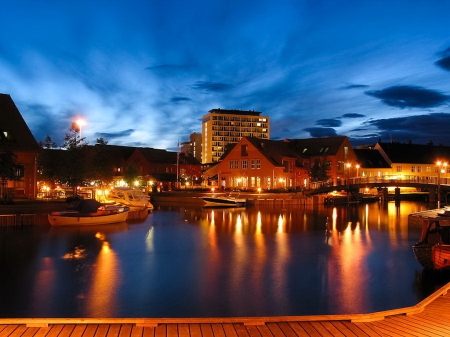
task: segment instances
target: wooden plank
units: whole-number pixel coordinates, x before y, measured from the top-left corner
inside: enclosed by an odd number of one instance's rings
[[[340,330],[335,326],[334,327],[334,322],[329,322],[329,321],[327,322],[320,322],[327,330],[329,332],[334,336],[344,336]]]
[[[202,337],[212,337],[214,336],[211,325],[209,324],[202,323],[201,325],[200,323],[201,334],[202,332]]]
[[[394,317],[390,318],[391,321],[396,324],[408,326],[411,329],[416,331],[420,331],[424,333],[430,333],[439,332],[440,328],[438,327],[434,324],[430,324],[427,322],[419,320],[419,319],[413,316],[411,317],[406,318]],[[440,331],[443,332],[444,334],[444,331]]]
[[[109,329],[109,325],[105,324],[100,324],[97,329],[95,333],[94,337],[106,337],[107,334]]]
[[[167,336],[179,336],[178,327],[178,325],[176,324],[167,324],[166,328],[167,330]]]
[[[20,336],[23,337],[32,337],[36,334],[39,329],[38,327],[27,327],[26,331]]]
[[[211,326],[215,337],[226,337],[222,324],[217,323],[213,323]]]
[[[357,326],[367,334],[368,336],[373,337],[377,337],[381,336],[376,330],[371,327],[371,325],[372,324],[363,322],[364,323],[349,323],[354,325]]]
[[[43,327],[39,328],[35,335],[33,336],[36,337],[43,337],[47,335],[48,331],[50,331],[50,330],[52,326],[46,326],[48,327]]]
[[[154,328],[154,336],[157,337],[166,337],[167,325],[163,324],[162,325],[158,325],[158,326]]]
[[[94,324],[88,324],[84,332],[83,337],[92,337],[94,336],[96,331],[98,327],[98,325]]]
[[[71,334],[70,337],[79,337],[83,336],[85,330],[87,326],[86,324],[76,324],[73,329]]]
[[[298,322],[298,323],[306,332],[309,336],[320,336],[320,335],[317,331],[311,324],[311,322]]]
[[[407,334],[394,328],[393,328],[381,321],[376,321],[378,322],[373,322],[371,323],[382,336],[388,336],[399,337],[397,336],[411,337],[411,334]]]
[[[121,324],[120,327],[119,337],[131,337],[132,327],[134,327],[130,324]]]
[[[289,323],[291,327],[294,331],[299,337],[310,336],[310,335],[299,322],[291,322]],[[304,322],[302,323],[307,323],[305,322]]]
[[[242,337],[249,337],[249,335],[246,328],[243,324],[233,324],[236,332],[237,336]]]
[[[277,323],[267,323],[267,326],[273,335],[275,337],[285,337],[284,333],[283,332],[280,327],[279,327]]]
[[[261,335],[256,325],[251,325],[249,326],[245,325],[246,330],[250,337],[261,337]]]
[[[273,337],[272,333],[270,331],[266,325],[262,325],[264,326],[255,326],[255,328],[257,328],[259,332],[261,337]]]
[[[297,335],[294,331],[289,324],[290,323],[282,322],[280,323],[278,323],[278,325],[285,335],[287,337],[297,337]]]
[[[25,325],[20,325],[15,329],[13,330],[9,336],[10,337],[19,337],[24,333],[27,328]]]
[[[155,327],[143,327],[142,336],[145,337],[154,337],[155,335]]]
[[[189,329],[189,325],[185,323],[181,323],[183,324],[178,324],[178,336],[181,337],[189,337],[190,335]]]
[[[56,324],[52,326],[51,326],[49,331],[48,332],[46,336],[49,337],[57,337],[59,333],[60,333],[64,326],[65,325],[60,324]]]
[[[234,324],[226,323],[224,324],[222,324],[225,334],[228,337],[237,337],[237,334],[233,325]]]
[[[108,330],[107,333],[107,337],[118,337],[120,332],[121,325],[119,324],[113,324],[111,325],[110,325]]]
[[[132,327],[131,336],[129,337],[142,337],[143,335],[144,327],[140,326],[134,326]]]
[[[311,327],[313,329],[322,336],[329,336],[333,337],[338,335],[335,334],[333,335],[322,322],[309,322],[309,324]],[[311,332],[314,330],[309,330],[309,329],[308,325],[305,324],[304,326],[308,328],[308,331],[312,331]],[[330,324],[330,328],[332,325],[333,324]]]
[[[6,337],[10,335],[13,331],[19,327],[19,325],[13,324],[9,325],[7,325],[0,333],[0,337]]]
[[[59,337],[70,337],[75,327],[75,325],[71,324],[67,324],[69,325],[64,325],[61,331],[58,336]]]
[[[339,323],[341,323],[349,330],[355,334],[357,336],[369,336],[364,330],[360,329],[360,327],[354,323],[349,322],[345,321],[343,321]]]
[[[189,324],[190,334],[190,336],[195,337],[201,337],[201,333],[200,326],[199,324]]]

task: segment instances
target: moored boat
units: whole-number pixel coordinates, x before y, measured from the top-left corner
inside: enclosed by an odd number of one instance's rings
[[[123,187],[117,187],[110,191],[108,196],[105,201],[106,203],[110,202],[116,204],[122,205],[130,208],[131,211],[136,211],[147,210],[152,211],[154,208],[150,201],[141,190],[131,188]]]
[[[233,196],[229,195],[227,196],[219,196],[203,197],[204,203],[205,201],[205,206],[224,207],[241,207],[246,205],[247,200],[243,198],[231,197]]]
[[[424,268],[430,270],[435,270],[450,269],[450,219],[445,219],[441,217],[439,218],[430,218],[424,219],[422,229],[421,237],[418,243],[413,246],[413,250],[417,259]]]
[[[118,223],[126,221],[128,216],[129,208],[122,206],[104,205],[92,199],[82,199],[80,200],[72,200],[68,209],[58,212],[53,212],[48,215],[48,221],[53,226],[77,226],[94,225]]]

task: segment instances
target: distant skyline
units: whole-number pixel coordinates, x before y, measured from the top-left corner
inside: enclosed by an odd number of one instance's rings
[[[187,141],[192,132],[201,133],[201,117],[216,108],[260,111],[271,118],[271,139],[322,137],[338,135],[349,136],[353,146],[373,143],[378,140],[449,145],[450,103],[450,0],[349,1],[331,0],[244,0],[234,1],[202,0],[138,1],[61,1],[0,0],[2,15],[0,22],[0,92],[11,96],[37,140],[41,141],[48,135],[60,146],[74,119],[85,118],[82,134],[90,144],[95,144],[98,137],[113,145],[139,146],[175,150],[178,142]]]

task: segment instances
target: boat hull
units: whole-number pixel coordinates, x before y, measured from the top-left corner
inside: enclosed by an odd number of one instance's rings
[[[119,213],[107,214],[95,215],[91,216],[82,214],[72,214],[61,212],[56,212],[48,215],[48,219],[49,223],[53,226],[79,226],[96,225],[117,223],[126,221],[128,216],[128,211],[118,212]]]
[[[247,200],[243,199],[226,198],[214,197],[202,197],[205,202],[205,206],[224,207],[241,207],[245,205]]]

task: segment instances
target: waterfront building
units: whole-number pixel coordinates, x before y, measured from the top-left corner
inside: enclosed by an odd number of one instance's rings
[[[267,190],[274,189],[294,189],[311,188],[310,171],[313,165],[317,165],[318,161],[328,166],[327,174],[330,179],[320,184],[331,184],[340,183],[349,177],[350,169],[356,165],[356,157],[347,137],[343,136],[332,137],[301,139],[270,140],[251,137],[244,137],[236,144],[230,144],[217,164],[204,173],[205,178],[212,184],[222,189],[256,190],[261,189]]]
[[[199,162],[201,162],[202,148],[202,135],[199,133],[192,133],[189,137],[189,141],[181,143],[181,152],[184,153],[193,155]]]
[[[270,139],[270,120],[268,116],[261,116],[261,112],[251,110],[247,111],[241,110],[228,110],[219,108],[210,110],[202,119],[202,164],[217,162],[224,152],[225,148],[228,144],[235,144],[239,142],[242,137],[254,137],[267,140]]]
[[[199,184],[200,182],[202,167],[200,163],[192,154],[172,152],[161,149],[147,148],[136,148],[132,155],[126,161],[126,168],[135,167],[139,176],[148,189],[171,190],[176,187],[183,186],[190,186]]]
[[[10,151],[16,156],[15,169],[16,180],[7,179],[5,182],[1,181],[3,185],[2,194],[6,191],[10,198],[17,197],[36,198],[37,194],[37,165],[40,148],[18,109],[10,96],[6,94],[0,94],[0,152],[3,153]]]

